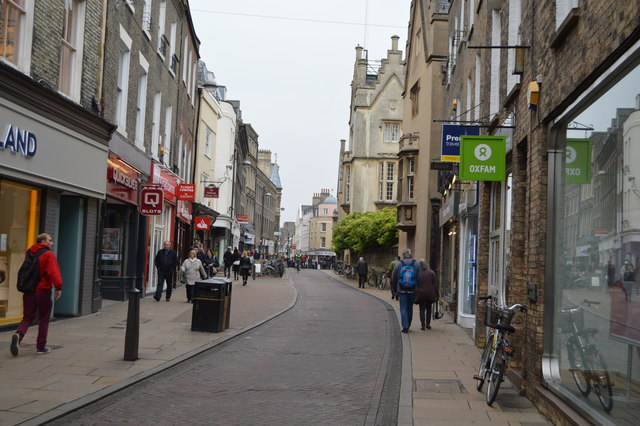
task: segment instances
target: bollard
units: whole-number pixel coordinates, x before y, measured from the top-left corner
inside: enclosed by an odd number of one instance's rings
[[[134,287],[130,290],[129,295],[128,310],[126,324],[124,356],[124,360],[129,361],[134,361],[138,359],[139,336],[140,314],[140,292],[141,291]]]

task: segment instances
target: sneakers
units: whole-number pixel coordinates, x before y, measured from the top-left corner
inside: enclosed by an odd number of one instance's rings
[[[403,328],[402,331],[402,333],[408,333],[408,328]]]
[[[19,352],[20,340],[20,334],[18,333],[13,333],[10,348],[11,353],[14,357],[18,356]]]
[[[36,353],[39,355],[46,354],[47,354],[52,351],[51,350],[51,349],[47,347],[43,347],[45,348],[37,349]]]

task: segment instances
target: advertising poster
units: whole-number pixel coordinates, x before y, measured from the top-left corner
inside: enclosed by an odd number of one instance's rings
[[[108,260],[115,261],[119,260],[119,250],[120,246],[121,230],[118,228],[104,228],[103,234],[102,249],[102,260]]]

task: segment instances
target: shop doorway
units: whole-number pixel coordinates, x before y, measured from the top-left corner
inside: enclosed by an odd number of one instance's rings
[[[65,316],[79,316],[79,303],[82,291],[82,264],[84,248],[83,240],[86,204],[83,198],[71,196],[61,196],[58,232],[58,236],[56,240],[56,253],[62,274],[64,290],[60,299],[55,303],[54,314]]]

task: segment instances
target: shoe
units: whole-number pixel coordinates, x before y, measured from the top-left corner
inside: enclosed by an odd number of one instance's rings
[[[431,326],[429,325],[426,326],[427,329],[431,329]]]
[[[402,331],[402,333],[408,333],[408,328],[403,328]]]
[[[10,346],[10,350],[13,356],[18,356],[19,352],[20,340],[20,334],[15,332],[12,336],[11,344]]]
[[[170,302],[170,298],[168,298],[167,297],[166,302]]]
[[[156,296],[153,297],[156,302],[159,302],[160,300],[160,298]]]
[[[425,326],[421,326],[421,330],[425,330]]]
[[[36,353],[39,355],[51,353],[51,349],[47,347],[43,347],[45,348],[37,349]]]

